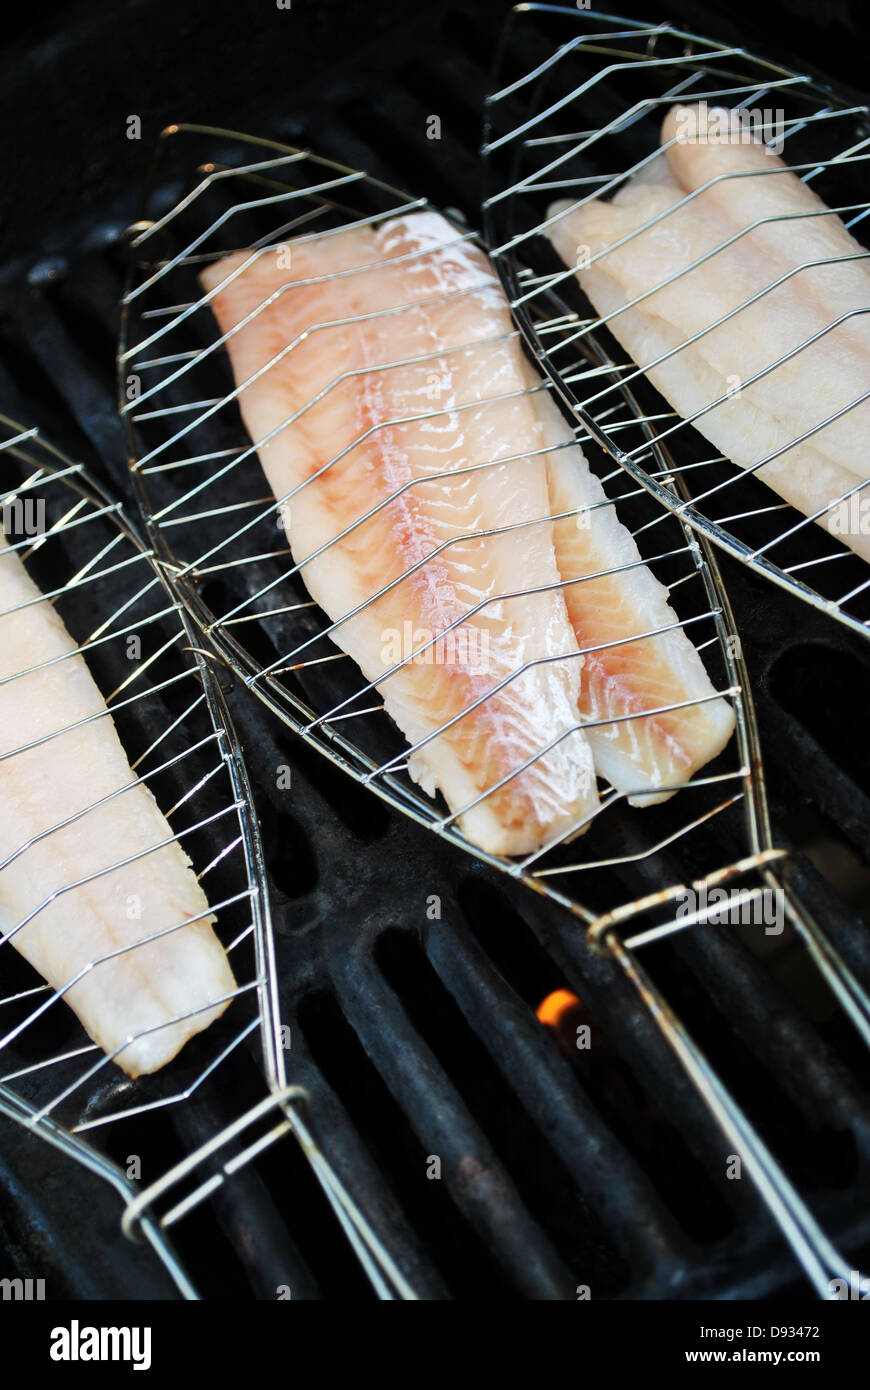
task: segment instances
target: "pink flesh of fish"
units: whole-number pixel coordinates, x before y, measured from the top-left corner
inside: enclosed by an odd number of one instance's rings
[[[581,827],[598,802],[589,743],[576,728],[581,660],[558,585],[541,428],[526,389],[529,381],[497,286],[483,256],[433,213],[291,244],[291,269],[275,250],[229,256],[201,275],[227,343],[240,394],[242,414],[274,493],[282,500],[292,552],[311,595],[334,621],[364,606],[336,628],[333,638],[381,691],[388,711],[412,745],[427,739],[412,757],[410,772],[429,793],[440,788],[468,838],[489,853],[520,855]],[[437,639],[418,659],[402,661],[431,638]],[[416,638],[402,645],[407,623]]]
[[[428,790],[440,787],[454,811],[476,798],[582,719],[598,722],[587,734],[598,771],[627,793],[679,784],[719,751],[733,727],[730,707],[717,699],[692,645],[681,631],[633,643],[624,640],[677,623],[660,586],[640,561],[634,542],[616,518],[555,406],[541,389],[513,334],[509,310],[484,256],[433,213],[290,244],[290,270],[275,251],[229,256],[202,274],[230,354],[244,418],[276,497],[286,498],[292,552],[297,563],[353,525],[353,531],[301,568],[308,589],[334,620],[398,579],[397,586],[336,629],[333,638],[382,689],[387,709],[413,743],[492,690],[489,698],[412,756],[411,771]],[[594,783],[587,740],[574,732],[460,819],[468,838],[498,853],[534,850],[594,811]],[[454,664],[408,665],[385,679],[384,636],[411,614],[416,628],[437,634],[453,622],[473,630],[469,648],[488,651],[488,672],[476,675]],[[710,701],[677,714],[646,717],[645,711],[692,700]],[[432,556],[449,539],[508,525],[508,534],[455,541]],[[495,692],[496,684],[529,660],[545,661]],[[359,519],[414,478],[416,483],[366,521]],[[525,524],[569,509],[585,518]],[[470,612],[491,596],[545,590],[492,603]],[[463,474],[470,466],[504,458],[514,460]],[[577,642],[602,649],[577,657]],[[631,564],[628,576],[599,572]],[[424,560],[413,578],[399,578]]]
[[[729,703],[716,694],[699,655],[668,602],[668,592],[642,561],[635,541],[606,500],[605,491],[576,446],[548,454],[552,511],[561,518],[555,524],[557,561],[564,580],[582,579],[564,589],[568,611],[580,648],[585,654],[579,704],[598,772],[636,805],[649,805],[665,799],[724,748],[734,729],[734,713]],[[558,444],[571,433],[552,401],[543,398],[540,407],[549,439]]]

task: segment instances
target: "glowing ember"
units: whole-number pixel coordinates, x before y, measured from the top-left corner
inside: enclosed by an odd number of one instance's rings
[[[539,1021],[547,1026],[558,1027],[570,1013],[581,1008],[581,1001],[576,995],[565,989],[557,989],[544,998],[536,1010],[536,1015]]]

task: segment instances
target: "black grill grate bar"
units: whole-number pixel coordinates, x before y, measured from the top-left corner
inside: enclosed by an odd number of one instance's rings
[[[26,310],[16,322],[16,329],[27,343],[28,349],[66,400],[81,427],[99,449],[104,459],[111,459],[118,469],[118,452],[112,441],[112,431],[104,428],[101,419],[107,412],[107,396],[110,400],[111,378],[107,369],[105,385],[93,363],[70,335],[62,320],[49,304],[47,295],[31,289],[27,297]],[[78,299],[86,297],[90,266],[85,266],[75,274]],[[110,304],[105,285],[113,276],[101,272],[97,283],[103,285],[95,300],[105,308]],[[670,1113],[678,1120],[682,1118],[685,1096],[680,1096]],[[709,1162],[709,1143],[697,1150]],[[625,1021],[617,1011],[616,1026],[623,1027]],[[708,1138],[717,1139],[719,1134],[714,1130]],[[631,1221],[627,1218],[622,1224],[630,1227]]]
[[[865,1152],[870,1133],[870,1106],[865,1092],[854,1080],[753,953],[734,936],[734,927],[719,929],[707,927],[685,931],[673,938],[673,950],[688,963],[710,999],[725,1013],[734,1032],[751,1048],[758,1061],[770,1069],[795,1103],[804,1109],[808,1119],[828,1118],[828,1123],[853,1126]],[[683,880],[685,871],[677,855],[667,853],[637,866],[637,895]],[[853,932],[858,949],[844,952],[858,978],[866,984],[870,976],[867,948],[861,946],[862,932]],[[829,921],[837,909],[837,897],[828,889],[815,907],[820,920]]]
[[[619,1143],[580,1089],[572,1072],[527,1007],[504,982],[475,941],[449,924],[454,915],[452,903],[441,903],[447,920],[427,934],[427,955],[498,1066],[508,1080],[632,1266],[633,1277],[641,1284],[652,1267],[658,1267],[661,1277],[667,1277],[667,1267],[688,1255],[688,1242],[657,1197],[651,1183]]]
[[[325,1079],[306,1042],[303,1028],[293,1024],[292,1071],[295,1079],[308,1091],[311,1098],[308,1114],[319,1143],[331,1164],[353,1193],[365,1217],[370,1221],[419,1297],[426,1300],[442,1300],[448,1297],[446,1286],[433,1264],[389,1183],[383,1167],[372,1154],[337,1094]]]
[[[89,360],[80,343],[62,320],[49,297],[30,287],[13,306],[11,321],[16,338],[40,364],[50,384],[71,408],[78,424],[103,461],[125,458],[124,434],[121,422],[114,410],[107,409],[106,384],[99,362]],[[111,383],[111,365],[107,363],[106,375]]]
[[[771,1071],[808,1123],[832,1125],[853,1132],[865,1166],[870,1158],[870,1106],[865,1092],[835,1054],[820,1040],[818,1032],[794,1009],[755,958],[738,940],[722,931],[713,930],[701,938],[688,932],[680,944],[680,953],[721,1010],[732,1020],[736,1031]]]
[[[698,1104],[660,1037],[626,1000],[612,969],[589,958],[578,923],[558,919],[525,891],[515,898],[520,915],[534,926],[542,942],[607,1031],[608,1037],[642,1078],[647,1092],[674,1118],[705,1165],[722,1150],[721,1139]],[[417,1119],[421,1133],[433,1147],[447,1127],[453,1133],[457,1090],[436,1063],[437,1094],[421,1094],[434,1057],[408,1026],[402,1008],[380,977],[374,960],[377,932],[353,947],[366,955],[363,970],[357,962],[331,968],[341,984],[341,1002],[378,1068]],[[32,293],[15,327],[59,394],[64,397],[81,430],[95,444],[122,487],[125,481],[124,455],[114,448],[106,422],[114,419],[114,385],[110,361],[102,368],[65,327],[63,316],[42,310],[55,295],[55,284],[49,281]],[[293,1059],[324,1116],[324,1144],[361,1201],[402,1250],[399,1263],[410,1273],[416,1258],[418,1276],[425,1287],[438,1287],[437,1277],[416,1249],[398,1205],[387,1202],[385,1178],[301,1042],[294,1042]],[[402,123],[420,130],[420,169],[413,168],[406,146],[390,152],[388,168],[345,123],[311,120],[311,139],[326,152],[387,174],[395,182],[425,182],[436,166],[445,194],[474,214],[477,166],[462,141],[455,142],[448,118],[441,142],[423,143],[426,105],[407,95]],[[733,1233],[707,1251],[701,1268],[681,1281],[678,1292],[706,1297],[755,1288],[769,1293],[794,1270],[787,1257],[778,1258],[779,1243],[766,1241],[766,1218],[758,1216],[745,1183],[729,1193],[738,1217]],[[518,1005],[508,990],[498,991],[493,971],[483,974],[475,989],[473,949],[450,965],[447,933],[433,927],[427,944],[428,956],[471,1020],[481,1021],[480,1035],[497,1061],[500,1050],[483,1026],[488,1001],[500,997],[511,1018]],[[741,989],[743,959],[735,949],[715,971],[700,968],[710,994],[728,1005],[732,1020],[762,1056],[768,1042]],[[353,853],[353,838],[337,828],[326,803],[300,776],[296,802],[319,865],[334,867],[337,856]],[[86,305],[92,286],[94,311],[103,323],[114,307],[105,286],[114,282],[114,267],[94,257],[75,257],[68,281],[59,283],[57,292]],[[521,1022],[516,1033],[495,1014],[494,1034],[511,1033],[516,1053],[526,1052],[526,1064],[510,1077],[530,1111],[527,1092],[535,1086],[534,1024]],[[441,861],[437,847],[415,833],[398,841],[413,848],[416,862],[452,873],[456,861]],[[341,912],[341,891],[318,888],[305,903],[323,936],[324,918],[336,902]],[[644,1286],[633,1285],[632,1296],[674,1288],[673,1261],[664,1257]],[[634,1206],[634,1193],[626,1192],[623,1221],[601,1202],[600,1208],[616,1236],[647,1208]],[[814,1097],[822,1091],[829,1075],[831,1089],[843,1085],[843,1071],[826,1060],[811,1068]],[[784,1033],[799,1033],[806,1051],[815,1037],[787,1005],[781,1014]],[[409,877],[398,875],[391,897],[396,916],[406,917]],[[496,1241],[500,1257],[514,1265],[527,1259],[523,1241]],[[760,971],[752,964],[753,1008],[767,1007],[774,995],[763,988]],[[830,1103],[830,1114],[850,1121],[852,1091]],[[356,927],[347,909],[343,933],[332,954],[341,958]],[[496,1217],[488,1210],[472,1220],[484,1240],[489,1238]],[[611,1150],[620,1172],[630,1171],[634,1160],[615,1141]],[[538,1097],[537,1121],[560,1103],[553,1095]],[[695,952],[703,956],[708,936],[693,938],[685,959],[693,965]],[[540,1276],[527,1286],[546,1290],[554,1285],[545,1262]],[[800,1062],[785,1078],[792,1091],[801,1084]],[[572,1098],[571,1123],[575,1127],[584,1111],[576,1096]],[[259,742],[267,721],[251,714],[255,740]],[[754,1261],[766,1261],[764,1272],[745,1274],[747,1267]],[[682,875],[678,857],[666,861],[676,880]],[[40,320],[34,331],[21,321],[32,313]],[[565,1269],[556,1259],[555,1282],[565,1279]],[[387,109],[390,122],[397,123],[391,92]],[[590,1182],[590,1168],[577,1162],[578,1184],[582,1170]],[[854,922],[844,921],[844,931],[854,940]],[[461,1134],[468,1112],[458,1105]],[[477,1143],[480,1127],[473,1124],[470,1137]],[[410,172],[397,178],[396,161]],[[653,867],[659,883],[663,872],[659,862]],[[416,1087],[411,1072],[422,1066]],[[444,1098],[446,1109],[439,1113],[438,1098]],[[655,1241],[646,1253],[655,1256]],[[784,759],[793,753],[787,744]]]
[[[583,933],[576,922],[560,920],[559,915],[543,910],[535,899],[524,906],[514,898],[514,903],[564,971],[566,982],[584,1001],[614,1051],[637,1078],[644,1091],[678,1131],[705,1172],[722,1172],[726,1145],[722,1135],[648,1013],[636,1007],[613,963],[591,956]],[[730,1201],[744,1231],[764,1236],[770,1227],[769,1218],[750,1184],[730,1184]]]
[[[556,1065],[546,1036],[532,1013],[486,964],[486,954],[439,922],[426,931],[426,950],[459,1002],[466,1017],[477,1022],[480,1037],[544,1133],[556,1118],[573,1129],[563,1137],[561,1156],[566,1168],[576,1174],[578,1187],[608,1198],[601,1219],[617,1247],[634,1245],[641,1268],[664,1258],[664,1248],[669,1239],[679,1254],[688,1247],[653,1192],[635,1208],[633,1188],[620,1198],[620,1182],[625,1174],[637,1175],[636,1163],[620,1140],[599,1118],[570,1077]],[[442,892],[442,914],[448,922],[461,914],[453,907],[448,885],[455,880],[456,870],[442,862],[433,841],[423,862],[416,832],[401,823],[392,833],[400,841],[392,850],[388,841],[376,856],[376,873],[382,861],[394,866],[386,883],[382,873],[374,882],[358,850],[354,856],[351,892],[348,896],[343,867],[352,849],[345,837],[336,838],[333,822],[319,813],[323,806],[318,791],[318,767],[294,773],[295,801],[309,809],[308,832],[316,862],[333,864],[338,878],[333,890],[343,905],[344,927],[326,953],[333,962],[346,950],[364,954],[372,971],[382,927],[353,926],[357,915],[371,914],[379,925],[378,903],[386,913],[398,907],[407,935],[415,938],[421,901],[420,875]],[[586,998],[590,971],[600,973],[603,995],[614,1005],[614,1034],[625,1033],[626,1015],[619,1002],[621,985],[608,963],[593,961],[585,951],[582,969],[557,969],[556,974]],[[251,743],[255,777],[263,777],[284,756],[279,745],[271,745],[258,718],[256,743]],[[582,1155],[583,1145],[572,1155],[572,1142],[591,1127],[606,1150],[598,1171]],[[489,1026],[495,1040],[506,1029],[510,1047],[517,1050],[517,1066],[506,1067],[505,1046],[486,1039]],[[651,1096],[659,1098],[663,1066],[653,1066],[646,1080]],[[703,1154],[708,1168],[713,1145],[722,1142],[714,1126]],[[312,950],[311,938],[304,932],[296,947],[298,956]],[[413,1059],[417,1039],[408,1037],[402,1045]],[[655,1029],[648,1029],[650,1046],[662,1048]],[[582,942],[582,929],[570,921],[567,930]],[[520,910],[527,910],[531,899],[525,890],[519,899]],[[278,795],[266,785],[263,792],[277,805]],[[314,979],[320,976],[320,965],[308,961]],[[304,994],[308,986],[297,976],[297,990]],[[748,1216],[756,1211],[747,1190]],[[657,1228],[657,1237],[643,1233],[646,1226]],[[674,1065],[665,1049],[662,1063]],[[548,1094],[554,1079],[559,1083],[555,1093]],[[683,1117],[677,1104],[674,1111],[681,1122]],[[295,973],[291,959],[289,977]]]
[[[242,1169],[218,1190],[214,1198],[217,1221],[240,1260],[255,1298],[275,1299],[280,1286],[289,1286],[294,1300],[312,1300],[320,1297],[317,1279],[302,1257],[286,1223],[279,1212],[271,1194],[254,1167],[249,1166]],[[238,1093],[254,1093],[258,1081],[251,1065],[251,1073],[223,1078],[221,1097],[210,1095],[204,1103],[180,1107],[173,1115],[174,1126],[187,1151],[192,1152],[213,1137],[222,1124],[228,1124],[234,1117],[227,1107],[226,1097]],[[218,1172],[221,1163],[214,1159],[205,1172]]]
[[[385,983],[366,945],[367,932],[362,930],[353,951],[337,953],[332,960],[333,981],[344,1012],[378,1070],[401,1105],[428,1154],[441,1160],[443,1179],[456,1206],[506,1268],[518,1291],[533,1299],[562,1300],[571,1297],[576,1280],[528,1210],[496,1152],[436,1058],[409,1023],[401,1003]]]

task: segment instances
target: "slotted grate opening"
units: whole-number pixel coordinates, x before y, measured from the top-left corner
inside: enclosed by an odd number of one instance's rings
[[[528,1055],[501,1084],[527,1114],[535,1098],[561,1114],[585,1203],[632,1272],[622,1296],[807,1296],[791,1258],[742,1184],[721,1180],[721,1139],[704,1119],[672,1060],[608,964],[590,956],[580,924],[482,866],[470,874],[467,858],[406,821],[287,734],[283,725],[236,687],[228,695],[248,757],[278,890],[273,892],[282,1010],[294,1035],[287,1066],[323,1115],[319,1138],[416,1285],[431,1295],[483,1300],[523,1288],[522,1257],[484,1237],[440,1185],[421,1176],[418,1161],[436,1150],[443,1120],[436,1099],[407,1093],[389,1072],[389,1055],[407,1048],[408,1071],[424,1063],[410,1036],[359,1003],[380,974],[374,963],[379,932],[391,923],[414,955],[422,938],[437,975],[471,1020],[512,1018],[518,997],[523,1011],[510,1033]],[[47,430],[130,498],[129,479],[114,412],[113,346],[127,260],[119,229],[134,216],[141,170],[130,163],[112,236],[97,238],[96,213],[58,224],[53,235],[64,264],[26,284],[33,260],[3,267],[0,385],[11,413],[43,419]],[[459,51],[471,75],[450,145],[452,101],[416,91],[398,33],[377,58],[390,90],[403,92],[406,128],[420,132],[398,158],[391,140],[374,147],[349,115],[378,80],[355,70],[335,104],[320,97],[306,112],[284,80],[282,102],[237,124],[313,146],[397,183],[443,188],[443,200],[473,220],[479,192],[473,148],[456,160],[451,152],[467,139],[467,110],[486,90],[494,29],[478,16],[451,7],[424,16],[427,53],[447,71]],[[281,1282],[329,1298],[363,1297],[366,1287],[292,1143],[283,1143],[227,1184],[225,1198],[236,1216],[215,1239],[216,1200],[196,1210],[174,1227],[173,1238],[199,1284],[216,1298],[238,1290],[269,1298]],[[770,688],[768,666],[816,640],[851,658],[857,647],[783,595],[757,594],[752,577],[726,566],[762,723],[773,818],[778,828],[797,801],[823,797],[833,830],[866,856],[865,821],[852,747],[782,714],[788,690]],[[3,1179],[18,1218],[11,1248],[24,1269],[48,1269],[57,1289],[110,1291],[159,1285],[139,1251],[117,1238],[117,1206],[73,1181],[52,1187],[56,1155],[35,1159],[29,1137],[15,1132],[5,1150]],[[799,1058],[777,1057],[776,1077],[794,1089],[805,1085],[807,1106],[839,1100],[845,1117],[823,1151],[828,1190],[813,1193],[814,1208],[858,1266],[867,1252],[865,1181],[854,1178],[854,1151],[864,1165],[869,1145],[850,1090],[867,1086],[863,1059],[842,1024],[826,1022],[818,1027],[840,1054],[841,1067],[830,1066],[824,1051],[806,1079]],[[798,1020],[795,1006],[777,999],[760,964],[751,966],[763,1002],[743,1000],[744,969],[730,952],[695,983],[681,963],[682,940],[658,970],[692,1002],[728,998],[726,1037],[746,1029],[761,1007]],[[555,987],[578,995],[608,1044],[608,1057],[593,1049],[577,1077],[533,1013]],[[600,902],[609,904],[687,875],[678,845],[653,864],[601,871]],[[837,940],[867,980],[866,926],[815,877],[808,889],[816,914],[836,926]],[[100,1278],[89,1275],[75,1210],[104,1216]],[[712,864],[740,838],[721,821],[700,839],[699,857]],[[204,1095],[197,1103],[200,1139],[227,1121],[224,1106]],[[762,1107],[766,1091],[755,1083],[756,1057],[771,1041],[754,1039],[740,1089]],[[302,830],[305,873],[297,877],[281,816],[289,816]],[[549,1239],[564,1269],[586,1265],[581,1241]],[[442,142],[424,138],[431,106],[442,115]],[[446,1057],[453,1043],[436,1018],[431,1036]],[[402,1002],[405,954],[398,953],[393,994]],[[441,895],[442,923],[426,918],[426,899]],[[175,1152],[168,1131],[146,1166]],[[277,651],[257,626],[260,660]],[[270,1199],[244,1186],[248,1171],[260,1179]],[[479,1136],[472,1129],[465,1150],[481,1162]],[[291,788],[277,787],[277,768],[292,767]],[[238,1072],[239,1095],[251,1083],[247,1065]],[[89,315],[86,333],[75,333],[81,309]],[[694,945],[702,961],[710,948],[705,936]],[[178,187],[163,190],[165,207],[178,197]],[[559,1085],[543,1058],[558,1063]]]

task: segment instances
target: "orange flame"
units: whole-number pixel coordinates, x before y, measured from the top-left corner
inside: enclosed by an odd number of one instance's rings
[[[536,1010],[536,1015],[539,1021],[546,1026],[557,1027],[563,1022],[568,1014],[581,1007],[581,1001],[576,995],[565,989],[557,989],[544,998]]]

